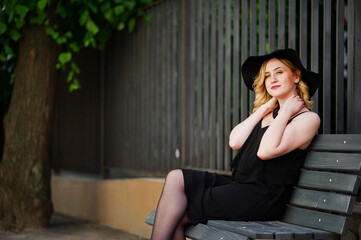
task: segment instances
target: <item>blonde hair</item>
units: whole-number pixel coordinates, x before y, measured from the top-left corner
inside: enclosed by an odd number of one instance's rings
[[[255,78],[253,85],[252,85],[255,93],[255,97],[254,106],[253,112],[255,112],[260,106],[264,104],[272,98],[272,97],[267,91],[265,85],[265,76],[266,66],[269,60],[266,60],[262,65],[260,69],[259,73]],[[301,98],[304,102],[306,107],[310,110],[313,108],[314,104],[310,99],[309,93],[309,89],[306,83],[302,80],[300,75],[300,80],[297,84],[296,87],[297,93]],[[294,64],[288,60],[286,59],[277,59],[280,61],[291,70],[294,74],[301,74],[299,73],[301,72],[297,73],[297,70],[300,71]]]

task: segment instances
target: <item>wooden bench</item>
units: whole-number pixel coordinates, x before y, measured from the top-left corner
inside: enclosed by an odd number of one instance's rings
[[[311,146],[303,167],[301,171],[300,179],[295,187],[291,198],[284,216],[278,221],[269,221],[259,222],[211,220],[206,224],[198,224],[187,228],[185,234],[188,238],[195,239],[208,239],[227,240],[240,239],[244,240],[249,239],[332,239],[333,233],[342,235],[347,232],[350,220],[354,207],[356,198],[360,185],[360,179],[359,175],[361,168],[361,134],[322,134],[316,136]],[[151,225],[154,223],[155,212],[153,211],[145,221]]]

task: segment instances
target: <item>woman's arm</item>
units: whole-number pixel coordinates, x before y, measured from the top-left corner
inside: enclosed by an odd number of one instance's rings
[[[235,127],[233,129],[230,134],[229,141],[229,146],[234,150],[239,150],[243,145],[246,140],[258,122],[265,116],[270,112],[274,110],[277,106],[277,99],[273,98],[264,104],[246,119],[240,123]]]
[[[297,117],[289,124],[287,124],[290,118],[302,109],[304,103],[300,103],[298,95],[287,100],[279,114],[269,127],[262,138],[257,154],[260,159],[267,160],[280,156],[299,148],[305,149],[310,144],[318,129],[320,124],[320,118],[316,113],[310,112],[305,113]]]

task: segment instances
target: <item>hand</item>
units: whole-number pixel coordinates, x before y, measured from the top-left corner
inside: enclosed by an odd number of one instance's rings
[[[272,97],[269,101],[262,105],[266,110],[266,113],[272,112],[278,105],[278,102],[276,98],[274,97]]]
[[[297,113],[304,107],[304,103],[302,99],[297,95],[296,95],[289,97],[286,101],[281,110],[282,112],[287,113],[290,117]]]

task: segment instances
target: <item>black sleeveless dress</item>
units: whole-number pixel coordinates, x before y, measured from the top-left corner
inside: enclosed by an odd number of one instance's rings
[[[211,219],[226,220],[241,220],[245,221],[268,220],[276,220],[282,215],[286,204],[291,196],[293,185],[297,182],[300,168],[305,158],[306,150],[301,150],[297,149],[285,155],[269,160],[262,160],[257,157],[258,148],[263,135],[268,127],[261,127],[262,119],[255,127],[240,150],[232,161],[231,166],[233,171],[231,177],[227,177],[212,173],[186,169],[182,169],[184,177],[185,187],[185,191],[187,198],[187,214],[190,224],[204,223]]]

